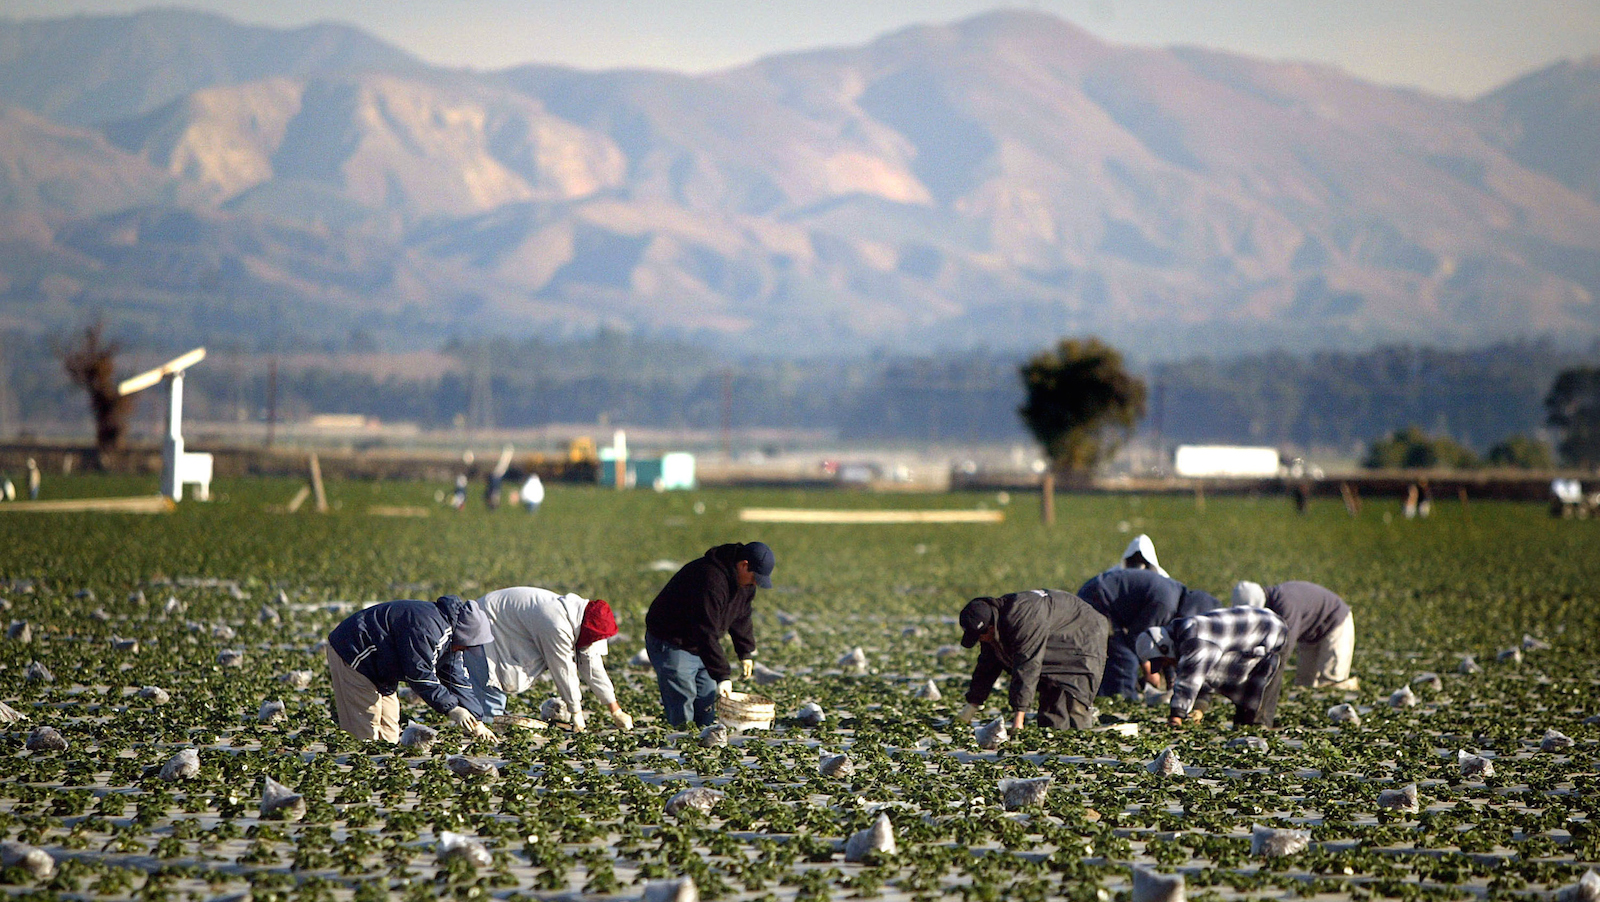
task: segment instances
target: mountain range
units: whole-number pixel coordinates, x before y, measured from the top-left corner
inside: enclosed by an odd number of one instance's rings
[[[349,26],[266,29],[194,12],[163,10],[131,15],[0,22],[0,331],[59,332],[101,313],[125,340],[163,348],[210,342],[256,350],[436,348],[451,336],[576,336],[604,326],[701,341],[759,355],[1043,346],[1066,334],[1098,334],[1139,358],[1410,343],[1461,346],[1531,335],[1600,336],[1600,59],[1557,64],[1468,102],[1372,84],[1323,66],[1262,60],[1192,47],[1157,49],[1113,46],[1052,15],[1012,10],[890,34],[864,46],[780,55],[709,75],[528,66],[488,72],[436,68]]]

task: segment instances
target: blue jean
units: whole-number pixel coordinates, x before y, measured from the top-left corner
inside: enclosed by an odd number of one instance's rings
[[[669,644],[647,632],[645,636],[645,646],[655,671],[665,716],[671,726],[682,727],[692,719],[696,725],[707,726],[715,721],[716,683],[705,668],[700,657],[682,648]]]
[[[1138,699],[1141,667],[1130,636],[1124,631],[1114,631],[1108,641],[1105,671],[1097,694],[1102,697],[1114,697],[1119,696],[1130,699]]]
[[[474,646],[463,651],[464,661],[470,684],[485,718],[493,718],[506,712],[507,695],[501,690],[489,685],[489,666],[483,646]]]

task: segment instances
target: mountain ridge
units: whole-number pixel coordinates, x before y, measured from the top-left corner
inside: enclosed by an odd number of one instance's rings
[[[1592,128],[1600,148],[1600,93],[1586,63],[1550,67],[1469,103],[1371,84],[1323,66],[1260,60],[1201,48],[1121,48],[1043,12],[1000,11],[945,25],[909,27],[860,46],[785,53],[700,77],[639,69],[595,73],[537,64],[484,73],[432,68],[344,25],[276,32],[168,12],[161,40],[126,36],[52,91],[5,81],[6,67],[67,41],[73,20],[54,20],[28,52],[17,26],[0,21],[0,100],[54,119],[53,129],[104,150],[82,159],[138,173],[139,189],[53,196],[20,164],[43,132],[0,115],[0,171],[14,186],[0,200],[0,237],[13,243],[0,314],[48,299],[55,324],[101,308],[175,344],[207,333],[194,309],[228,308],[230,321],[259,316],[254,341],[286,341],[284,322],[322,336],[359,331],[397,349],[428,346],[451,334],[565,334],[605,326],[747,344],[753,352],[1041,345],[1064,333],[1099,333],[1144,358],[1167,359],[1221,346],[1354,347],[1395,340],[1461,345],[1531,334],[1600,335],[1600,155],[1580,152]],[[148,48],[206,45],[190,65],[134,67],[125,115],[95,118],[110,96],[92,74]],[[256,49],[226,66],[213,61],[239,46]],[[70,284],[33,270],[72,268]]]

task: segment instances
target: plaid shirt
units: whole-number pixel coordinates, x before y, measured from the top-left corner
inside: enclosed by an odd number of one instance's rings
[[[1228,698],[1241,708],[1257,709],[1271,681],[1278,675],[1280,661],[1287,639],[1287,627],[1278,615],[1264,608],[1231,607],[1174,621],[1168,625],[1178,657],[1170,705],[1171,716],[1186,716],[1203,693],[1215,692]]]

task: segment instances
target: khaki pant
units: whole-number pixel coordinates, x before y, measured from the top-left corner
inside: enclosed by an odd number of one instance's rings
[[[1357,689],[1357,681],[1349,677],[1355,640],[1354,633],[1353,615],[1347,615],[1343,622],[1331,631],[1318,642],[1299,645],[1296,672],[1296,684],[1303,687],[1350,689]]]
[[[346,664],[331,646],[325,649],[329,665],[337,719],[340,727],[359,739],[370,740],[375,739],[392,743],[398,742],[400,735],[398,694],[381,695],[370,680]]]

